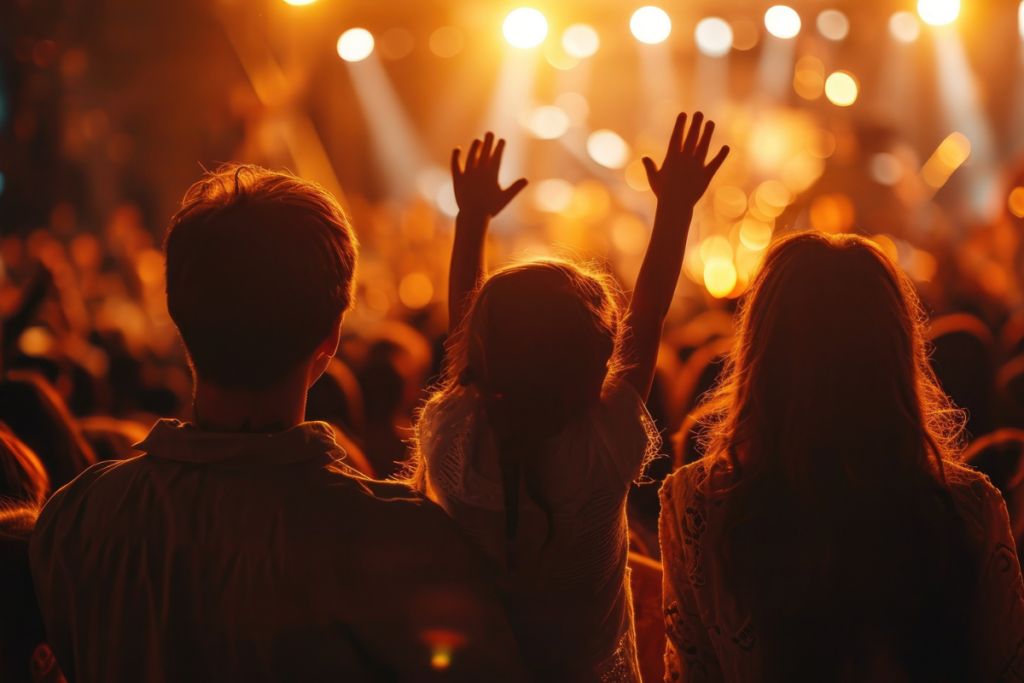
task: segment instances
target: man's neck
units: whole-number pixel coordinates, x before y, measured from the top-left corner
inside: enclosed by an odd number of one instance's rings
[[[304,421],[307,387],[303,377],[291,378],[271,389],[256,392],[228,389],[211,384],[197,377],[195,381],[194,408],[193,420],[202,430],[218,432],[277,432],[289,429]]]

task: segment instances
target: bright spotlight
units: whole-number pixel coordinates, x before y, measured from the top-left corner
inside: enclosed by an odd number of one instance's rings
[[[665,11],[655,6],[646,6],[635,11],[630,21],[630,28],[633,35],[642,42],[649,44],[656,44],[664,41],[669,35],[671,31],[671,19]]]
[[[780,38],[787,39],[792,38],[799,34],[801,27],[801,20],[796,11],[787,6],[782,5],[778,5],[770,8],[765,15],[765,25],[767,30],[773,35]]]
[[[892,36],[897,40],[903,43],[913,43],[919,37],[920,31],[920,26],[918,20],[911,12],[901,11],[892,15],[889,22],[889,30]]]
[[[1022,38],[1024,38],[1024,0],[1023,0],[1019,6],[1018,11],[1018,24],[1019,32]]]
[[[825,83],[825,93],[828,99],[834,104],[841,106],[850,106],[856,101],[858,94],[858,86],[855,78],[849,72],[841,71],[837,71],[830,75]]]
[[[538,10],[531,8],[519,8],[509,13],[503,24],[503,33],[507,41],[515,47],[523,49],[531,48],[540,44],[547,35],[548,25],[544,15]]]
[[[725,20],[715,17],[710,17],[702,20],[697,24],[695,31],[695,39],[699,50],[704,54],[711,57],[720,57],[726,55],[731,50],[733,39],[733,32],[731,27]]]
[[[629,145],[614,131],[603,129],[592,132],[588,138],[586,145],[587,152],[594,161],[603,166],[614,169],[622,168],[628,160],[630,153]]]
[[[820,33],[826,38],[833,41],[841,41],[848,35],[850,27],[848,18],[841,12],[837,10],[825,10],[818,15],[816,23]]]
[[[600,39],[596,30],[591,26],[584,24],[574,24],[564,31],[562,37],[562,46],[567,54],[578,59],[583,59],[591,56],[596,53],[600,45]]]
[[[295,6],[302,6],[311,4],[317,0],[284,0],[287,4]]]
[[[374,46],[374,39],[371,33],[365,29],[361,28],[354,28],[346,31],[339,38],[337,44],[337,50],[340,57],[346,61],[355,62],[361,61],[365,59],[373,52]]]
[[[931,25],[936,26],[948,24],[954,21],[959,14],[960,8],[960,0],[919,0],[917,6],[919,14],[922,20]]]

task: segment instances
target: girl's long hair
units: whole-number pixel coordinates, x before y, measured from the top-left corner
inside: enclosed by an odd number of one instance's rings
[[[589,408],[587,397],[599,397],[603,385],[613,382],[620,370],[621,311],[614,279],[594,263],[549,258],[513,263],[492,273],[474,294],[463,323],[450,340],[443,375],[423,410],[427,411],[473,384],[481,394],[499,454],[505,507],[505,534],[510,553],[510,570],[519,570],[510,549],[518,531],[520,486],[548,516],[549,541],[553,523],[552,511],[540,491],[541,444]],[[413,459],[406,473],[407,481],[418,490],[427,491],[426,470],[417,435]]]
[[[925,319],[911,282],[877,246],[861,237],[807,232],[786,237],[770,247],[738,314],[738,339],[721,382],[704,406],[709,412],[705,444],[713,465],[729,472],[729,485],[718,492],[726,504],[719,554],[729,583],[757,630],[766,680],[861,680],[866,678],[923,681],[965,680],[970,666],[966,632],[967,616],[976,581],[966,529],[955,511],[946,475],[959,455],[963,416],[942,393],[927,361],[923,330]]]

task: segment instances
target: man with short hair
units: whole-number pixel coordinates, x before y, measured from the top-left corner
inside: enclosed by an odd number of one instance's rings
[[[145,455],[126,461],[98,463],[54,495],[40,516],[31,544],[33,575],[50,642],[69,681],[521,680],[527,676],[483,561],[460,536],[444,511],[398,484],[368,480],[347,466],[327,424],[304,422],[306,391],[326,369],[338,346],[343,315],[352,303],[356,239],[335,198],[314,183],[248,165],[219,169],[191,188],[171,224],[165,244],[168,307],[186,347],[194,378],[194,422],[160,421],[138,447]]]

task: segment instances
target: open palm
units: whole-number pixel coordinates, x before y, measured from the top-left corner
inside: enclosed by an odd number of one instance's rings
[[[487,217],[492,217],[498,214],[528,183],[527,179],[521,178],[505,189],[500,188],[498,177],[506,140],[500,139],[494,146],[494,134],[488,131],[483,140],[474,140],[466,157],[464,169],[460,167],[460,147],[453,150],[451,160],[451,169],[455,195],[460,211]]]
[[[672,202],[692,206],[703,196],[711,180],[728,155],[730,149],[725,145],[710,162],[706,161],[715,125],[713,121],[708,121],[701,136],[701,127],[704,117],[700,111],[694,114],[687,136],[683,139],[687,116],[684,112],[678,115],[670,140],[668,150],[661,168],[657,168],[654,161],[648,157],[643,158],[650,186],[660,202]]]

